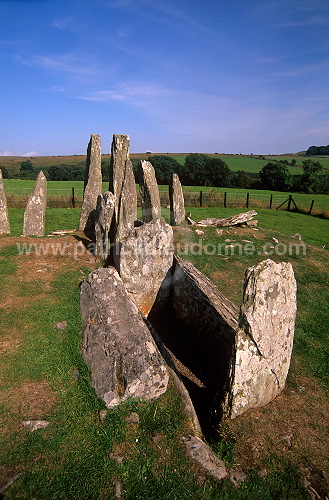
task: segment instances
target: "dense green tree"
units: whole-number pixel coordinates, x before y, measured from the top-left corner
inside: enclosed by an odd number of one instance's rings
[[[207,157],[207,155],[199,153],[189,153],[185,158],[184,165],[181,170],[181,180],[182,184],[189,185],[204,186],[206,183],[205,168]]]
[[[3,179],[8,178],[9,178],[9,173],[6,167],[5,166],[1,166],[0,164],[0,169],[2,172]]]
[[[21,161],[20,168],[20,172],[33,172],[34,168],[33,163],[32,164],[31,160],[26,160],[22,162]]]
[[[230,176],[231,172],[228,166],[224,161],[219,158],[208,157],[206,158],[204,175],[205,177],[205,184],[216,187],[227,187],[229,184]]]
[[[322,165],[318,162],[309,159],[302,162],[303,173],[300,179],[300,190],[307,193],[317,193],[321,192],[321,177],[320,173],[322,170]]]
[[[260,174],[260,178],[261,184],[263,189],[268,189],[272,190],[285,191],[289,190],[291,187],[291,175],[286,165],[281,162],[269,162],[261,169]]]
[[[230,176],[230,185],[231,187],[242,188],[249,188],[253,182],[253,179],[244,171],[239,170],[239,171],[232,172]]]
[[[306,155],[311,156],[316,156],[329,155],[329,145],[325,146],[313,146],[309,147],[306,153]]]
[[[156,177],[158,184],[169,184],[171,180],[173,172],[180,176],[181,166],[176,159],[170,156],[162,155],[155,155],[149,156],[148,161],[151,162],[155,170]]]

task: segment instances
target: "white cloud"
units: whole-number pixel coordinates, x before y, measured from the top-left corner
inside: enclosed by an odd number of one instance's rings
[[[12,152],[9,150],[7,150],[3,152],[0,152],[0,156],[14,156]]]
[[[29,152],[18,156],[26,157],[29,157],[38,156],[38,153],[34,151]]]

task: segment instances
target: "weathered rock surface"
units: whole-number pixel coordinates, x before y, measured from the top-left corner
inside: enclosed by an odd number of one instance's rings
[[[117,256],[116,266],[123,281],[130,297],[144,315],[147,315],[154,303],[160,290],[163,295],[162,300],[164,300],[166,295],[169,296],[169,285],[170,279],[168,274],[173,262],[173,231],[170,225],[166,224],[164,218],[160,218],[136,228],[132,231],[131,235],[121,242],[119,252]]]
[[[166,391],[169,376],[164,362],[149,331],[141,317],[136,305],[129,299],[123,283],[114,267],[94,270],[81,284],[81,299],[80,304],[83,323],[83,356],[91,371],[91,381],[97,396],[104,400],[108,408],[115,406],[129,397],[140,398],[146,400],[156,398]]]
[[[218,407],[213,410],[214,414],[211,418],[216,419],[216,415],[220,416],[224,413],[229,413],[229,399],[231,386],[232,370],[234,363],[236,333],[238,329],[238,321],[239,309],[221,293],[217,287],[205,276],[190,263],[175,256],[172,299],[174,310],[179,320],[185,325],[189,327],[191,333],[203,347],[203,353],[207,358],[208,366],[215,403]]]
[[[125,161],[124,178],[118,206],[117,217],[117,222],[114,240],[116,243],[121,241],[130,234],[134,227],[134,223],[137,218],[137,196],[135,180],[131,161],[129,159]]]
[[[170,210],[170,225],[177,225],[185,220],[185,213],[184,200],[182,188],[178,175],[174,173],[172,176],[171,182],[169,186]]]
[[[47,180],[42,171],[40,171],[39,175],[38,175],[34,189],[28,200],[24,214],[23,231],[23,236],[44,236],[45,232],[45,217],[47,198]]]
[[[278,264],[268,259],[246,271],[243,300],[239,321],[240,327],[236,342],[236,358],[234,372],[234,382],[232,386],[232,417],[239,415],[249,408],[264,406],[273,399],[283,390],[289,368],[293,343],[296,309],[296,284],[293,269],[290,263],[283,262]]]
[[[251,225],[249,226],[257,225],[256,221],[252,222],[253,217],[258,214],[255,210],[250,210],[250,211],[242,213],[236,215],[221,219],[213,218],[209,218],[201,220],[197,222],[193,221],[189,216],[187,219],[190,224],[200,226],[208,226],[227,227],[242,224]]]
[[[2,172],[0,168],[0,235],[3,235],[10,234],[10,228],[8,214],[7,204],[5,192],[4,188]]]
[[[136,186],[133,171],[132,164],[129,158],[129,151],[130,139],[128,135],[114,134],[111,147],[110,177],[109,190],[113,192],[115,201],[115,207],[111,232],[111,240],[118,243],[123,238],[127,236],[134,226],[134,222],[137,218],[137,197]]]
[[[142,200],[142,204],[143,222],[149,222],[155,220],[161,217],[161,209],[159,192],[158,185],[156,180],[155,171],[151,163],[143,160],[139,162],[138,172],[138,176]]]
[[[98,196],[102,194],[102,182],[101,159],[101,140],[100,135],[92,134],[87,148],[86,171],[84,185],[84,193],[79,226],[79,230],[88,233],[93,233],[95,225],[95,219]]]
[[[183,441],[191,458],[198,462],[207,472],[217,480],[221,480],[228,477],[228,472],[223,461],[218,458],[217,456],[209,446],[197,436],[190,436],[188,437],[182,437]]]
[[[99,256],[103,258],[107,258],[108,254],[109,246],[109,233],[113,214],[114,210],[114,196],[112,192],[106,191],[103,196],[99,194],[96,211],[95,234],[95,255]]]

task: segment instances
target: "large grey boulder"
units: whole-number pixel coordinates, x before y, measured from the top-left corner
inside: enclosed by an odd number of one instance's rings
[[[106,259],[108,257],[109,249],[109,233],[114,210],[114,197],[113,193],[106,191],[103,196],[99,194],[96,211],[95,234],[95,255],[99,256]]]
[[[102,194],[102,182],[101,159],[101,140],[100,135],[92,134],[87,149],[86,169],[84,185],[84,193],[79,226],[79,230],[87,233],[93,234],[95,223],[95,219],[98,196]]]
[[[284,388],[289,368],[293,344],[296,310],[296,282],[291,264],[286,262],[278,263],[268,259],[254,266],[246,271],[243,299],[239,321],[240,326],[236,341],[236,357],[234,371],[234,382],[232,386],[232,402],[231,413],[233,417],[245,412],[248,408],[262,407],[275,398]]]
[[[28,200],[24,214],[23,231],[23,236],[44,236],[45,232],[45,217],[47,198],[47,180],[42,171],[40,171],[39,175],[38,175],[34,189]]]
[[[172,176],[171,182],[169,185],[170,212],[170,225],[177,225],[185,220],[185,210],[183,193],[181,184],[178,175],[174,173]]]
[[[3,235],[10,234],[10,228],[8,214],[7,204],[3,180],[2,171],[0,168],[0,235]]]
[[[109,189],[114,194],[115,206],[113,221],[111,232],[111,239],[113,243],[118,243],[130,233],[134,226],[134,223],[137,218],[137,196],[135,180],[133,172],[132,164],[129,158],[129,148],[130,140],[128,135],[114,134],[111,147],[110,178]]]
[[[143,222],[149,222],[155,220],[161,217],[161,212],[160,197],[159,192],[158,185],[156,180],[155,171],[151,163],[143,160],[139,162],[138,173],[138,178],[140,187],[140,191],[142,199],[142,206]]]
[[[160,289],[163,294],[162,300],[165,300],[164,294],[169,294],[169,278],[168,271],[171,269],[173,261],[173,231],[170,225],[166,224],[165,219],[161,218],[135,228],[127,238],[120,243],[119,252],[116,259],[116,266],[130,296],[133,301],[146,316],[150,311],[159,293]]]
[[[142,319],[136,306],[129,298],[122,281],[114,268],[102,268],[94,271],[84,280],[81,286],[80,304],[83,323],[83,356],[91,371],[91,383],[98,397],[104,400],[108,408],[115,406],[129,397],[139,398],[146,400],[156,398],[166,391],[169,375],[165,364],[147,327]]]

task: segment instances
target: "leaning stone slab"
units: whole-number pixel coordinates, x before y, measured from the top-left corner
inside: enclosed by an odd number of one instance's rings
[[[136,306],[129,298],[122,281],[114,268],[102,268],[94,271],[84,280],[81,286],[80,304],[83,323],[83,356],[91,371],[91,383],[98,397],[105,401],[107,408],[115,406],[129,397],[140,398],[144,400],[149,400],[158,397],[166,391],[169,376],[165,364],[147,327],[142,319]]]
[[[174,173],[172,176],[171,182],[169,186],[170,210],[170,225],[177,225],[185,220],[185,213],[184,200],[182,188],[178,175]]]
[[[47,180],[42,171],[40,171],[33,192],[29,198],[27,204],[24,215],[23,230],[23,236],[44,236],[45,232],[45,217],[47,198]]]
[[[95,215],[98,196],[102,194],[102,182],[101,159],[101,140],[99,135],[92,134],[88,146],[87,150],[86,169],[84,185],[84,193],[79,226],[79,230],[88,233],[93,233],[95,224]]]
[[[95,255],[99,256],[103,258],[107,258],[108,254],[109,246],[109,233],[113,214],[114,210],[114,197],[113,193],[106,191],[103,196],[99,194],[96,211],[95,234]]]
[[[223,414],[228,415],[230,411],[229,398],[230,400],[231,381],[235,358],[235,342],[238,325],[239,308],[227,299],[211,281],[190,263],[175,255],[174,266],[172,301],[174,310],[179,320],[188,328],[192,335],[186,342],[193,342],[193,337],[202,347],[202,354],[206,357],[214,402],[213,414],[211,417],[216,423]]]
[[[232,400],[231,417],[237,416],[251,408],[264,406],[276,397],[284,388],[289,368],[293,344],[296,310],[296,281],[291,263],[282,262],[278,264],[268,259],[246,271],[243,300],[239,320],[240,328],[238,332],[236,344],[236,357],[234,371],[234,381],[232,385]]]
[[[142,206],[143,222],[149,222],[155,220],[161,217],[161,212],[160,197],[159,192],[158,185],[156,180],[155,171],[151,163],[143,160],[139,162],[138,172],[138,176],[142,201]]]
[[[172,266],[173,260],[173,231],[170,225],[166,224],[165,219],[161,218],[135,228],[132,232],[131,235],[121,242],[116,259],[116,266],[129,294],[130,297],[145,316],[151,309],[160,291],[163,295],[162,300],[165,300],[166,292],[169,296],[169,283],[170,279],[168,273]]]
[[[5,192],[4,188],[2,172],[0,168],[0,235],[3,235],[10,234],[10,228],[8,214],[7,204]]]

